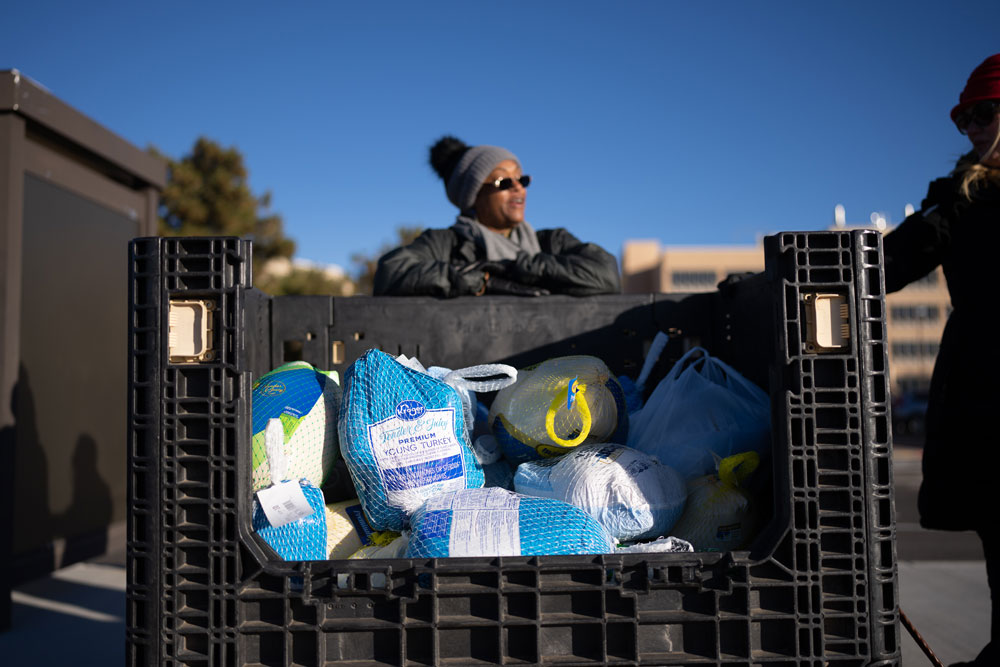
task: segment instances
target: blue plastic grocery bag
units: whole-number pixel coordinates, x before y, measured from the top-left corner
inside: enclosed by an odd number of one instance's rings
[[[411,519],[411,532],[406,557],[427,557],[556,555],[612,553],[616,541],[595,519],[575,506],[553,499],[528,497],[499,488],[488,488],[449,492],[432,497],[414,513]]]
[[[482,487],[484,480],[483,472],[467,440],[462,402],[455,389],[442,381],[402,364],[391,356],[373,348],[351,364],[345,375],[343,401],[338,425],[341,450],[368,520],[374,530],[403,530],[410,516],[427,498],[443,492]]]
[[[687,481],[713,473],[717,467],[713,455],[724,458],[743,452],[754,451],[764,457],[770,450],[770,403],[766,393],[719,359],[712,357],[702,348],[695,347],[683,356],[660,382],[642,409],[632,414],[627,442],[629,446],[654,456],[674,469]]]

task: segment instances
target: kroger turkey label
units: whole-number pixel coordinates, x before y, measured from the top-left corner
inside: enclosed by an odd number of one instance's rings
[[[406,400],[397,404],[393,415],[368,427],[368,435],[379,472],[391,503],[394,494],[442,482],[440,492],[465,488],[461,442],[455,433],[455,408],[427,409],[420,401]]]

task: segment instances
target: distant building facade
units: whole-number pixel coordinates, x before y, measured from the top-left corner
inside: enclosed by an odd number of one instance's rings
[[[623,244],[622,257],[623,291],[627,293],[671,292],[702,292],[716,289],[717,284],[729,275],[749,271],[756,272],[764,270],[763,244],[738,246],[665,246],[654,240],[628,240]],[[927,389],[945,322],[952,308],[943,274],[940,267],[926,277],[887,297],[886,308],[889,365],[893,395]],[[867,227],[888,231],[883,224]],[[841,223],[832,229],[847,228]]]
[[[762,245],[732,246],[664,246],[655,240],[629,240],[624,243],[622,257],[622,271],[623,291],[627,293],[671,292],[702,292],[716,289],[717,284],[731,274],[764,271],[764,257]]]

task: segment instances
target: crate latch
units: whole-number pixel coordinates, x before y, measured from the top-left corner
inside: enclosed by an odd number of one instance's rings
[[[808,353],[818,353],[839,352],[848,348],[850,340],[850,323],[849,308],[846,295],[831,293],[806,293],[802,298],[805,304],[806,333],[803,350]]]
[[[213,332],[213,315],[216,305],[213,300],[181,299],[171,299],[169,307],[169,363],[197,363],[214,360],[216,355],[212,346]]]

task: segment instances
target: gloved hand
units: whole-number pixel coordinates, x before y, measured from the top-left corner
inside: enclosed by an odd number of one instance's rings
[[[450,266],[450,278],[453,296],[472,295],[480,295],[484,293],[488,279],[494,276],[503,275],[506,269],[504,263],[481,260],[463,265],[456,263]]]
[[[486,286],[486,293],[497,295],[532,296],[542,296],[551,294],[548,290],[543,288],[524,284],[511,281],[501,277],[494,277],[491,275],[487,281]]]
[[[488,260],[479,260],[469,265],[466,270],[479,270],[492,276],[504,276],[508,270],[509,260],[492,261]]]

